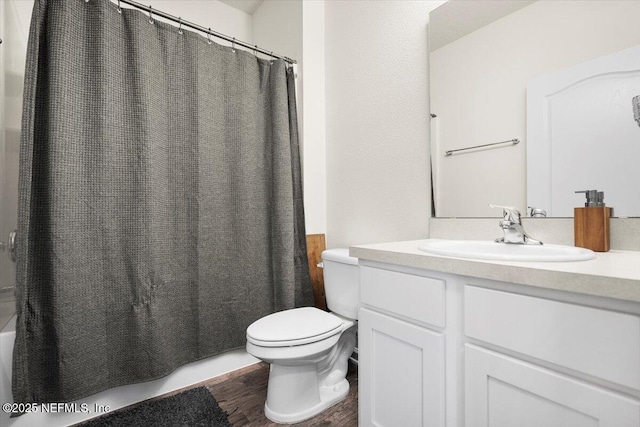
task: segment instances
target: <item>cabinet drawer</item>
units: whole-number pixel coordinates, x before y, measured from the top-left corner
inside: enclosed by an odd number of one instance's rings
[[[445,328],[445,284],[444,280],[425,277],[368,267],[361,267],[361,300],[363,304],[381,309],[408,319]]]
[[[640,317],[636,316],[533,297],[471,286],[464,286],[464,325],[465,335],[508,349],[625,386],[640,390]]]

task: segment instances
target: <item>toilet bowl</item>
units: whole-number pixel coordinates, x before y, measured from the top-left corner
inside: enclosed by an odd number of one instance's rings
[[[347,249],[333,249],[323,252],[325,292],[329,309],[337,308],[337,312],[330,313],[311,307],[306,307],[282,311],[261,318],[247,328],[247,352],[257,358],[271,364],[265,407],[265,414],[271,421],[289,424],[302,421],[312,417],[345,398],[349,390],[349,384],[346,378],[349,359],[356,345],[356,338],[359,278],[357,259],[349,257]]]

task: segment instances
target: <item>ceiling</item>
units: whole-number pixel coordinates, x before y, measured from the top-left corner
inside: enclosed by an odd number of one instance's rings
[[[236,9],[251,15],[258,9],[261,4],[262,4],[263,0],[220,0],[221,2],[226,4]]]

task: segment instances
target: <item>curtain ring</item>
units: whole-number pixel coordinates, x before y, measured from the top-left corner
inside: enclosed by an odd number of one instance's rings
[[[121,15],[122,11],[120,4],[120,0],[118,0],[118,5],[117,9],[118,13],[120,13]]]
[[[254,45],[254,50],[253,48],[254,52],[254,56],[257,57],[257,50],[258,46],[256,45]]]
[[[181,28],[182,26],[182,19],[183,18],[179,17],[179,27],[178,32],[181,36],[183,33],[183,32]]]
[[[233,37],[232,46],[231,45],[232,51],[233,52],[235,53],[236,52],[235,47],[235,39],[236,41],[235,37]]]
[[[270,65],[272,65],[273,64],[275,60],[273,55],[273,51],[271,51],[270,56],[271,56]]]
[[[150,4],[149,9],[149,23],[154,24],[154,22],[152,12],[152,7]]]
[[[208,29],[207,38],[207,43],[210,44],[212,43],[210,36],[211,36],[211,28]]]

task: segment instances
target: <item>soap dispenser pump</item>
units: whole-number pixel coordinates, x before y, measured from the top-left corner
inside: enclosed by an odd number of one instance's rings
[[[596,190],[581,190],[574,193],[585,193],[586,199],[584,207],[576,207],[574,210],[574,236],[575,246],[580,247],[587,248],[597,252],[609,252],[610,244],[609,224],[611,215],[611,208],[605,206],[604,199],[604,192],[599,192]]]

